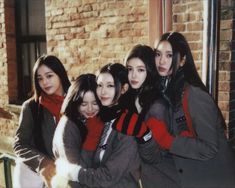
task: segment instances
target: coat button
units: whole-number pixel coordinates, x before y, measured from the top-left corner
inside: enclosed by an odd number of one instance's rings
[[[179,173],[183,173],[183,169],[179,169],[179,171],[178,169]]]

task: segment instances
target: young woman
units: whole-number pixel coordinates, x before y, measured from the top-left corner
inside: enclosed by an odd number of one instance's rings
[[[181,33],[174,32],[163,34],[155,50],[156,54],[155,60],[157,70],[162,77],[162,82],[161,87],[162,98],[155,101],[148,114],[146,124],[152,132],[154,138],[160,147],[161,153],[161,159],[149,170],[150,174],[160,173],[165,177],[164,182],[166,184],[173,181],[178,182],[179,187],[202,188],[214,187],[218,188],[227,187],[234,187],[235,183],[235,158],[234,154],[229,146],[224,134],[224,120],[218,107],[212,98],[208,93],[199,76],[196,70],[192,54],[187,41]],[[144,155],[145,160],[150,161],[154,159],[155,155]],[[152,184],[160,186],[156,178],[152,177],[150,180]]]
[[[66,177],[71,180],[77,181],[90,187],[100,187],[121,188],[125,187],[132,188],[139,188],[138,178],[139,180],[139,157],[136,144],[133,137],[124,135],[112,129],[112,124],[116,123],[115,120],[121,115],[123,107],[123,101],[125,97],[125,93],[128,89],[129,86],[128,81],[127,69],[122,65],[117,63],[115,64],[109,64],[101,68],[99,75],[97,77],[97,94],[103,106],[102,106],[100,114],[103,121],[104,121],[105,125],[100,141],[99,145],[94,156],[94,164],[93,168],[84,168],[83,166],[75,165],[61,159],[57,160],[57,169],[61,174],[61,176]]]
[[[99,119],[97,115],[99,111],[100,107],[100,103],[96,93],[97,84],[96,81],[96,76],[92,74],[83,74],[78,77],[73,83],[70,87],[67,94],[61,109],[62,116],[59,122],[54,135],[53,144],[53,151],[56,158],[62,158],[74,164],[79,164],[85,167],[90,167],[93,156],[93,151],[95,151],[101,135],[103,127],[103,122]],[[78,183],[70,182],[71,187],[82,187]],[[57,184],[61,183],[61,180],[57,180]]]
[[[156,82],[156,76],[157,74],[155,66],[155,54],[152,48],[146,45],[138,44],[131,49],[128,53],[125,59],[125,64],[128,71],[128,79],[131,86],[127,93],[129,99],[125,101],[127,109],[126,109],[125,113],[123,113],[119,119],[118,123],[114,125],[115,129],[125,134],[132,135],[138,135],[138,137],[142,137],[143,132],[141,132],[139,123],[141,124],[150,105],[155,97],[154,85]],[[135,128],[132,133],[127,127],[127,124],[128,126],[133,125]],[[146,134],[146,139],[151,137],[152,135]],[[137,140],[140,141],[141,139]]]
[[[42,185],[42,181],[49,187],[50,178],[55,174],[54,156],[52,150],[52,140],[56,126],[60,118],[60,112],[61,106],[70,84],[65,68],[57,57],[49,55],[43,55],[36,61],[33,70],[34,96],[23,103],[21,114],[19,120],[19,127],[16,132],[14,147],[14,150],[19,159],[19,163],[16,164],[14,184],[18,187],[37,187],[36,182]]]
[[[155,54],[154,50],[150,47],[146,45],[135,45],[129,52],[126,57],[125,62],[126,66],[128,70],[128,77],[130,84],[131,88],[129,91],[128,102],[128,108],[125,113],[122,114],[114,128],[119,131],[125,134],[135,136],[138,143],[138,147],[140,155],[143,156],[141,163],[141,183],[144,188],[153,188],[157,185],[162,185],[162,187],[175,187],[175,181],[165,184],[160,182],[164,182],[165,176],[161,176],[163,175],[154,169],[154,173],[151,173],[154,165],[157,164],[161,155],[159,148],[154,139],[152,139],[152,133],[147,128],[143,122],[146,118],[146,114],[158,94],[154,87],[156,83],[157,86],[157,79],[159,76],[156,70],[155,61]],[[145,160],[145,156],[148,156],[153,148],[156,156],[152,159]],[[157,180],[157,184],[151,181]],[[154,164],[152,163],[154,160]]]

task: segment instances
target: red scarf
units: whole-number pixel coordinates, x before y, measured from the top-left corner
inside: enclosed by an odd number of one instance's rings
[[[59,121],[60,117],[60,112],[61,108],[64,98],[64,96],[59,96],[54,94],[52,95],[48,95],[44,93],[42,93],[39,99],[39,103],[44,107],[54,116],[55,116],[56,120],[56,125]]]

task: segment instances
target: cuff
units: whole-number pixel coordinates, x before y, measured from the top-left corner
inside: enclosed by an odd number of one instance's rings
[[[81,169],[81,166],[79,165],[77,165],[71,164],[74,165],[68,175],[68,178],[69,180],[79,182],[78,175]]]
[[[66,160],[61,158],[60,158],[56,160],[56,173],[63,177],[64,177],[72,181],[77,181],[78,183],[78,175],[81,168],[81,166],[76,164],[73,164]]]

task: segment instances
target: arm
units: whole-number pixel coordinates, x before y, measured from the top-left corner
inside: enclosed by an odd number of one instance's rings
[[[110,187],[115,184],[119,182],[123,175],[127,172],[129,167],[133,168],[139,166],[139,161],[135,162],[138,154],[137,152],[137,148],[135,140],[132,137],[118,134],[117,139],[115,145],[110,145],[111,149],[113,149],[105,164],[95,169],[93,168],[84,168],[78,165],[76,166],[72,164],[66,164],[60,160],[57,161],[58,169],[62,168],[63,166],[67,166],[69,168],[69,172],[64,173],[62,176],[69,177],[70,180],[77,181],[90,187],[100,186],[103,187]],[[130,166],[130,163],[133,163],[133,166]],[[59,170],[60,171],[63,169]]]
[[[132,137],[128,136],[122,135],[120,133],[117,135],[118,141],[117,139],[114,147],[113,145],[113,150],[111,154],[108,159],[103,166],[96,168],[98,169],[87,168],[89,169],[82,168],[79,173],[78,178],[79,182],[88,186],[94,187],[94,186],[111,187],[118,182],[119,182],[122,177],[126,172],[130,166],[129,164],[135,160],[137,154],[137,146],[135,141]],[[138,164],[134,164],[137,165],[138,167]]]
[[[37,149],[33,143],[33,131],[34,123],[31,110],[30,111],[29,105],[29,101],[26,101],[22,106],[22,110],[19,119],[19,126],[16,132],[15,141],[13,147],[14,151],[18,157],[20,157],[24,163],[28,166],[34,171],[38,172],[39,170],[40,163],[46,156],[46,155],[42,153]]]
[[[155,163],[155,164],[159,162],[161,159],[161,154],[159,145],[158,145],[154,139],[152,139],[147,142],[143,144],[138,144],[138,148],[139,154],[144,163],[148,163],[151,164]]]
[[[72,163],[79,164],[80,164],[81,150],[81,138],[80,134],[81,134],[76,124],[69,120],[66,116],[62,116],[56,128],[53,140],[53,152],[56,158],[62,158],[67,160]]]
[[[182,156],[188,158],[199,160],[207,160],[214,157],[218,151],[218,147],[219,138],[223,133],[222,122],[222,118],[219,113],[218,109],[213,100],[207,93],[203,91],[198,88],[193,87],[189,89],[188,105],[188,109],[191,116],[192,122],[193,127],[196,133],[196,138],[183,137],[177,136],[174,140],[170,152],[174,154]]]

